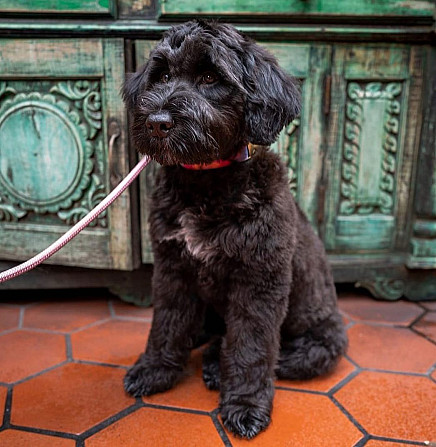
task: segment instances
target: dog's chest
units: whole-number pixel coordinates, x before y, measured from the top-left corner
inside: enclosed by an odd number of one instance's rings
[[[216,216],[206,214],[202,209],[185,209],[180,212],[175,222],[168,230],[164,237],[164,240],[173,240],[182,243],[187,254],[196,260],[205,263],[210,263],[215,257],[223,255],[223,248],[220,242],[220,235],[227,230],[227,225],[224,224],[221,219]]]

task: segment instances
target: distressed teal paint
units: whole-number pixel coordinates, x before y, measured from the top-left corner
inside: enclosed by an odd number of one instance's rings
[[[109,13],[112,5],[112,0],[0,0],[0,11],[17,12],[68,12],[75,13],[79,12],[88,13]]]
[[[286,1],[280,0],[226,0],[205,2],[204,0],[161,0],[161,14],[217,14],[221,15],[232,14],[305,14],[318,15],[322,14],[347,15],[372,15],[376,16],[389,15],[432,16],[434,9],[434,3],[429,0],[312,0],[290,0]]]
[[[384,131],[386,100],[380,99],[366,99],[362,101],[362,114],[363,118],[362,127],[360,134],[360,144],[358,172],[357,197],[357,202],[362,205],[371,205],[379,202],[379,187],[381,179],[382,152]]]
[[[365,216],[365,217],[355,215],[353,216],[339,216],[336,221],[336,235],[335,248],[350,252],[386,249],[391,246],[392,236],[395,229],[395,220],[392,216],[374,215]]]
[[[71,194],[80,178],[78,175],[82,161],[80,137],[69,120],[53,107],[48,104],[27,101],[7,110],[7,114],[0,117],[0,180],[12,194],[29,203],[34,203],[38,205],[46,205],[58,200],[60,196]]]

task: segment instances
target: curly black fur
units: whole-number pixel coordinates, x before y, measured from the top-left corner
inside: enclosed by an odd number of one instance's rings
[[[300,379],[313,377],[331,370],[345,350],[347,342],[342,322],[337,310],[335,289],[323,246],[290,194],[286,169],[280,157],[260,146],[251,160],[215,170],[195,171],[184,169],[180,164],[206,163],[232,157],[245,144],[269,145],[300,110],[299,90],[294,80],[281,70],[273,56],[229,25],[212,22],[193,21],[170,29],[150,55],[148,62],[124,84],[124,99],[133,116],[131,134],[137,149],[164,165],[158,174],[150,213],[150,229],[155,259],[153,280],[154,318],[146,351],[125,376],[125,389],[134,396],[147,395],[169,389],[181,378],[190,353],[200,333],[206,315],[209,332],[218,334],[203,356],[203,377],[207,387],[220,390],[220,408],[224,426],[237,435],[250,439],[269,425],[274,391],[273,377]],[[153,132],[147,119],[161,113],[172,119],[161,135]]]

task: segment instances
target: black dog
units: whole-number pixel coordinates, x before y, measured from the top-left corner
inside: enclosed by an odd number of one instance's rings
[[[282,128],[300,112],[300,98],[297,86],[268,52],[230,26],[218,23],[193,21],[171,28],[152,52],[147,64],[125,82],[124,99],[133,115],[132,138],[138,150],[149,155],[163,166],[158,175],[151,208],[150,227],[155,259],[153,280],[154,318],[146,351],[125,376],[125,389],[134,396],[147,395],[169,389],[181,378],[192,348],[196,344],[204,322],[216,336],[203,355],[203,377],[208,389],[220,389],[220,410],[225,427],[239,436],[251,438],[270,424],[275,375],[287,379],[306,379],[328,372],[337,362],[347,343],[342,321],[337,309],[335,289],[322,244],[291,196],[285,167],[279,157],[264,147],[274,142]],[[250,158],[248,142],[258,146]]]

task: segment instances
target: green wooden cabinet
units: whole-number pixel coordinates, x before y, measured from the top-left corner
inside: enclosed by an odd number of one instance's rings
[[[326,245],[336,281],[358,283],[379,297],[393,299],[403,296],[413,299],[436,298],[436,87],[435,2],[428,0],[293,0],[289,1],[229,0],[206,2],[195,0],[52,0],[24,1],[0,0],[0,270],[6,262],[24,260],[50,244],[105,196],[138,159],[133,147],[128,144],[127,118],[119,93],[125,71],[133,71],[142,64],[170,21],[178,22],[195,17],[211,17],[231,22],[267,47],[277,58],[282,66],[301,82],[303,105],[301,116],[284,129],[272,149],[281,154],[288,167],[291,191]],[[140,295],[144,275],[148,279],[153,260],[148,233],[148,202],[158,166],[152,163],[140,177],[138,191],[134,185],[87,230],[50,260],[50,287],[82,285],[117,286],[117,292],[129,289],[129,296]],[[5,287],[40,287],[43,276],[34,273]],[[87,267],[83,271],[62,266]]]
[[[118,92],[124,76],[124,48],[122,39],[73,39],[41,40],[34,39],[12,40],[1,39],[0,44],[0,244],[1,258],[17,260],[28,258],[43,249],[91,210],[129,170],[126,148],[126,120],[124,108]],[[137,265],[131,232],[131,216],[128,192],[76,239],[52,258],[49,262],[90,267],[130,269]]]

